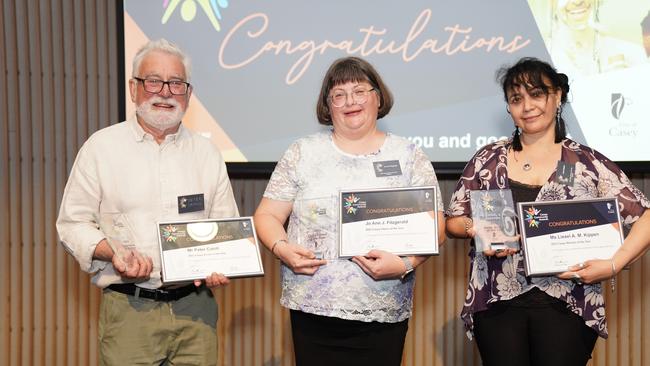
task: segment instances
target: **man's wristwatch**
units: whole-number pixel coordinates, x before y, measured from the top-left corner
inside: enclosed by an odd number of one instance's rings
[[[414,271],[414,268],[412,263],[408,257],[400,257],[403,262],[405,265],[406,270],[405,271],[400,278],[400,279],[404,280],[410,273]]]

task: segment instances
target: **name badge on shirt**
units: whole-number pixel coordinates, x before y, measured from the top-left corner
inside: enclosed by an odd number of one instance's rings
[[[199,194],[181,196],[178,196],[177,200],[178,200],[178,214],[193,212],[202,211],[204,210],[204,194]]]
[[[575,177],[575,168],[576,170],[575,164],[569,163],[562,161],[558,161],[555,180],[557,183],[562,184],[568,186],[573,186]]]
[[[402,173],[400,165],[399,160],[390,160],[386,161],[373,162],[375,173],[377,177],[386,177],[391,176],[402,175]]]

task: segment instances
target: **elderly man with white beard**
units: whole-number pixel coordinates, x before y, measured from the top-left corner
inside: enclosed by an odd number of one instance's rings
[[[175,45],[163,39],[150,42],[138,51],[133,62],[133,74],[129,84],[131,99],[137,107],[135,117],[95,132],[81,147],[71,171],[64,193],[57,223],[57,228],[64,247],[78,262],[82,270],[93,274],[92,282],[103,289],[99,323],[100,360],[102,365],[148,364],[215,365],[217,358],[217,342],[216,335],[217,305],[211,290],[229,282],[225,276],[216,273],[187,285],[163,286],[156,223],[162,221],[234,217],[239,215],[224,162],[217,148],[207,139],[183,127],[181,121],[192,93],[189,58]]]

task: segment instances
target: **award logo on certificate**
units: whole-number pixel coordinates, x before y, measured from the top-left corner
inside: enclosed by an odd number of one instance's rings
[[[519,213],[526,272],[528,276],[555,274],[566,271],[568,267],[590,259],[606,259],[611,257],[623,243],[617,198],[598,198],[600,199],[533,202],[519,203],[518,207]]]
[[[436,186],[425,187],[397,188],[366,190],[344,190],[340,192],[339,257],[349,257],[359,255],[364,255],[373,249],[379,249],[399,255],[438,255],[438,239]]]
[[[214,272],[221,273],[230,278],[260,276],[264,274],[258,242],[252,217],[243,217],[239,218],[195,220],[191,221],[161,222],[157,224],[162,263],[162,275],[164,283],[183,282],[198,279],[203,279]]]
[[[470,191],[470,201],[472,217],[475,233],[474,240],[478,253],[489,249],[498,250],[508,248],[519,249],[519,244],[516,225],[517,219],[511,191],[508,189],[498,189],[496,190],[482,190]]]

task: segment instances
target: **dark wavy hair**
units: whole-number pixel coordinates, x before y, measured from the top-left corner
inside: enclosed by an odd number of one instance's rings
[[[497,81],[501,84],[506,102],[508,101],[507,92],[515,90],[521,86],[529,90],[535,88],[541,89],[546,95],[557,90],[561,90],[561,105],[558,111],[559,116],[558,121],[555,126],[555,142],[558,143],[566,138],[566,125],[564,120],[561,115],[562,107],[566,103],[569,90],[569,84],[567,75],[560,73],[548,63],[532,57],[527,57],[521,59],[513,65],[508,67],[503,67],[497,71]],[[512,146],[515,151],[521,151],[522,147],[519,135],[518,127],[515,127],[513,138]],[[549,86],[543,81],[546,78],[550,84]]]
[[[316,108],[316,112],[319,123],[326,125],[332,125],[331,114],[328,103],[329,93],[333,87],[350,82],[359,82],[366,81],[375,89],[378,94],[380,102],[377,119],[380,119],[387,115],[391,109],[393,104],[393,98],[390,91],[372,65],[363,59],[356,57],[346,57],[334,61],[324,76]]]

